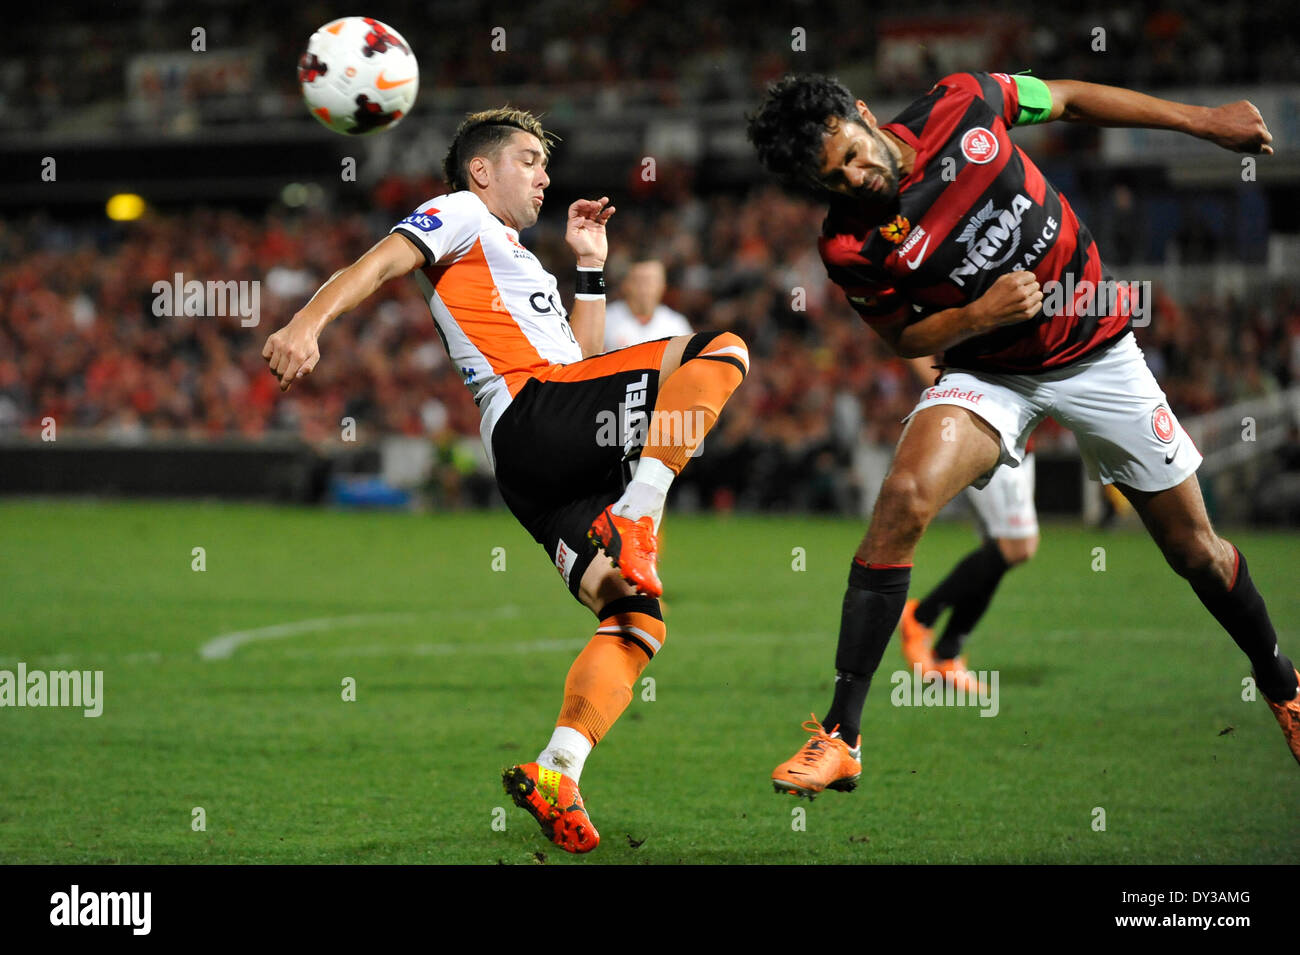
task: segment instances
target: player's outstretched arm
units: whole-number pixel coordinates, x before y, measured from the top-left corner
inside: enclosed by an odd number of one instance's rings
[[[279,379],[281,391],[287,391],[297,379],[311,373],[319,360],[318,337],[326,325],[340,315],[356,307],[390,279],[405,275],[424,264],[424,256],[412,242],[398,234],[389,234],[351,265],[335,273],[302,309],[295,314],[289,323],[269,337],[261,353]]]
[[[577,258],[577,265],[582,268],[603,269],[608,252],[606,224],[615,211],[607,196],[597,200],[578,199],[569,207],[565,238]],[[605,302],[603,298],[576,299],[569,317],[570,326],[585,358],[602,353],[604,349]]]
[[[1178,103],[1121,88],[1070,80],[1052,80],[1045,83],[1051,93],[1053,103],[1048,118],[1104,126],[1168,129],[1203,138],[1231,151],[1272,154],[1272,138],[1257,108],[1248,101],[1242,100],[1216,107],[1204,107]]]

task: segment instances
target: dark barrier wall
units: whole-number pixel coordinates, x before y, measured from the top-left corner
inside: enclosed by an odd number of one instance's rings
[[[332,472],[376,472],[380,466],[377,449],[357,448],[330,458],[305,445],[234,442],[153,444],[138,446],[60,440],[56,442],[0,442],[0,494],[83,494],[255,498],[301,503],[319,503],[325,496]],[[1051,457],[1041,453],[1036,456],[1036,503],[1041,514],[1078,517],[1082,507],[1082,467],[1076,456]]]
[[[152,444],[142,447],[62,440],[49,442],[0,443],[0,493],[51,494],[63,493],[258,498],[297,502],[315,502],[323,496],[330,466],[328,460],[303,444],[272,445],[237,442]]]

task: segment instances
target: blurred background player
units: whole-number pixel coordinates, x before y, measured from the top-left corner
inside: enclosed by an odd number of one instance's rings
[[[1295,759],[1300,763],[1300,673],[1279,651],[1276,633],[1241,552],[1212,529],[1195,473],[1203,458],[1179,424],[1130,333],[1135,300],[1125,285],[1101,300],[1101,287],[1111,283],[1091,235],[1067,202],[1007,134],[1012,126],[1058,120],[1178,130],[1236,152],[1271,153],[1271,136],[1255,106],[1243,100],[1212,109],[1193,107],[1115,87],[1000,73],[962,73],[946,76],[884,126],[843,85],[824,75],[790,75],[771,85],[748,130],[762,163],[788,187],[830,202],[818,247],[828,272],[864,320],[903,358],[943,352],[946,371],[911,413],[851,569],[842,608],[833,699],[824,719],[804,722],[813,738],[771,775],[776,790],[811,796],[827,788],[852,790],[861,772],[859,725],[869,686],[905,604],[916,545],[935,514],[965,486],[985,486],[997,468],[1022,461],[1032,429],[1049,415],[1074,432],[1092,477],[1121,486],[1167,560],[1251,661],[1256,679]]]
[[[980,546],[961,559],[940,583],[923,598],[906,601],[900,623],[902,654],[910,667],[921,663],[924,674],[936,670],[948,681],[964,688],[968,694],[982,691],[980,680],[968,669],[962,651],[966,640],[988,608],[1005,572],[1032,559],[1039,544],[1038,518],[1034,498],[1035,472],[1031,438],[1019,467],[999,467],[984,488],[967,487],[965,495],[977,518],[984,541]],[[934,377],[935,358],[910,358],[907,363],[922,382],[929,386]],[[951,612],[939,640],[935,642],[933,629],[939,617],[950,608]]]
[[[604,347],[608,351],[662,338],[691,334],[692,328],[684,316],[662,303],[668,282],[663,262],[656,260],[633,262],[619,288],[623,298],[607,305]]]
[[[459,127],[444,161],[444,176],[454,191],[426,201],[356,262],[335,274],[284,328],[270,336],[262,352],[285,390],[313,371],[320,357],[317,339],[328,322],[359,305],[387,281],[415,272],[446,349],[481,410],[481,434],[503,497],[520,522],[546,550],[573,596],[597,615],[597,631],[569,669],[554,734],[536,761],[506,769],[502,782],[515,803],[533,815],[549,839],[569,852],[588,852],[600,842],[577,787],[586,758],[629,704],[633,684],[667,637],[660,610],[655,537],[669,486],[743,377],[749,362],[744,342],[732,333],[681,336],[600,355],[605,311],[603,269],[608,250],[605,226],[615,209],[606,200],[577,200],[569,207],[565,241],[577,260],[575,301],[571,315],[561,307],[556,280],[520,242],[519,232],[536,224],[548,184],[549,138],[537,119],[526,111],[505,108],[470,114]],[[603,414],[620,415],[627,406],[641,408],[643,428],[622,426],[616,436],[600,426]],[[697,414],[700,428],[654,427],[649,411],[671,420]],[[624,488],[624,458],[640,450],[636,477]],[[611,560],[597,560],[599,545]]]

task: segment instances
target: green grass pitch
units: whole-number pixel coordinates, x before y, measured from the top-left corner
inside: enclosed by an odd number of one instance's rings
[[[971,667],[1000,672],[1000,714],[982,719],[975,708],[893,707],[888,675],[904,666],[894,638],[864,714],[864,780],[855,794],[827,793],[812,803],[773,793],[768,773],[806,739],[798,724],[829,702],[840,598],[862,523],[806,517],[669,517],[661,560],[669,638],[627,713],[587,762],[582,790],[603,842],[592,856],[573,858],[548,843],[501,791],[501,768],[533,758],[549,736],[568,664],[594,628],[591,616],[567,596],[551,563],[508,514],[392,515],[191,503],[0,502],[0,669],[100,669],[105,674],[102,716],[55,708],[0,708],[0,863],[1291,863],[1300,847],[1300,773],[1264,703],[1241,700],[1247,662],[1137,528],[1108,532],[1048,524],[1037,560],[1010,573],[969,647]],[[1300,656],[1295,534],[1229,533],[1245,551],[1288,653]],[[976,540],[967,524],[934,526],[919,551],[913,595],[933,585]],[[1105,547],[1105,571],[1093,571],[1095,547]],[[343,700],[345,679],[355,680],[355,702]],[[204,809],[206,829],[193,829],[194,808]],[[192,569],[199,546],[207,569]]]

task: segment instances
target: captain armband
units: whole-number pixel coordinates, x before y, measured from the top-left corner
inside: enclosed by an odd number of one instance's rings
[[[1013,125],[1019,126],[1042,123],[1049,120],[1053,104],[1051,93],[1045,82],[1035,77],[1023,74],[1018,74],[1011,77],[1018,90],[1019,109]]]

